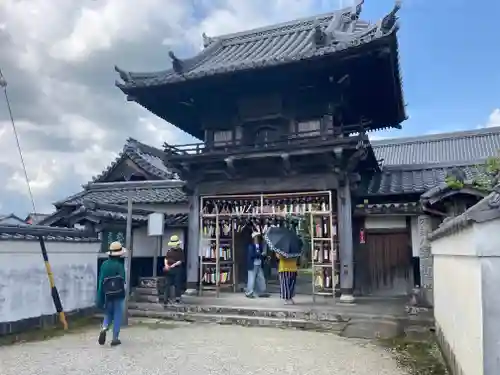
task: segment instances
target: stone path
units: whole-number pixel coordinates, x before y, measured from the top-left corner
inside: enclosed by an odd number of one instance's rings
[[[0,348],[0,375],[37,374],[58,375],[111,375],[134,374],[153,375],[157,374],[200,375],[223,374],[232,375],[285,374],[302,375],[402,375],[407,374],[398,368],[394,359],[386,351],[368,342],[342,338],[332,334],[261,328],[250,328],[234,326],[188,325],[181,324],[164,328],[154,328],[143,326],[133,326],[122,331],[123,344],[119,347],[99,346],[96,341],[98,333],[94,330],[71,334],[43,342],[22,344]]]

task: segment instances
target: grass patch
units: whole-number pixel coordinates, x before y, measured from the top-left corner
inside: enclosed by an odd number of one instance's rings
[[[433,340],[422,342],[411,341],[404,338],[395,338],[397,339],[379,340],[382,344],[395,354],[398,361],[401,366],[409,371],[413,375],[449,375],[448,371],[440,350],[435,340]]]
[[[78,333],[90,327],[96,327],[99,325],[99,321],[95,317],[91,316],[92,317],[81,318],[73,319],[75,320],[68,319],[68,330],[65,331],[60,325],[33,329],[29,331],[19,333],[0,336],[0,347],[3,346],[29,342],[33,342],[42,341],[62,336],[69,333]]]

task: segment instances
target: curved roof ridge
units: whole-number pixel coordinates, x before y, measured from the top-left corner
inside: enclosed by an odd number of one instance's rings
[[[481,159],[469,161],[457,161],[449,162],[451,161],[431,163],[409,164],[394,164],[382,165],[381,170],[382,172],[387,171],[407,171],[428,170],[447,169],[455,167],[472,167],[484,164],[486,161],[486,157],[485,159]]]
[[[130,136],[127,140],[127,144],[124,146],[126,147],[128,143],[128,145],[137,147],[140,151],[156,156],[160,158],[163,158],[164,154],[162,150],[153,146],[146,144],[131,137]]]
[[[350,6],[336,10],[316,15],[304,17],[300,17],[295,19],[274,24],[270,24],[242,31],[224,34],[212,37],[211,38],[218,40],[227,40],[233,38],[242,37],[242,36],[250,38],[255,36],[255,34],[272,31],[276,31],[287,26],[294,26],[300,23],[309,22],[313,22],[319,19],[331,17],[335,16],[336,14],[345,12],[353,8]]]
[[[144,157],[141,153],[150,155],[159,159],[163,159],[163,152],[159,149],[145,144],[133,138],[128,138],[122,150],[114,160],[99,174],[92,178],[91,182],[98,182],[108,176],[125,158],[129,158],[131,160],[146,172],[162,179],[171,179],[175,174],[166,168],[163,170],[154,165]]]

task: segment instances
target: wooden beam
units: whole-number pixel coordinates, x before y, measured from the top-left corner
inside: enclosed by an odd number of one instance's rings
[[[347,164],[345,169],[347,173],[350,173],[354,171],[358,165],[360,161],[365,159],[367,156],[367,149],[363,144],[360,148],[351,155],[347,161]]]

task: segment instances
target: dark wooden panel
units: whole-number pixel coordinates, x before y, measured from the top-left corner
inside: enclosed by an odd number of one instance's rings
[[[199,189],[200,195],[212,195],[260,193],[273,192],[288,192],[311,191],[336,190],[338,187],[338,179],[334,173],[329,174],[321,174],[317,175],[313,174],[287,177],[265,178],[259,178],[240,180],[231,180],[207,182],[203,182],[198,185]]]
[[[396,282],[401,282],[401,280],[409,280],[411,275],[411,255],[410,238],[408,232],[394,232],[390,233],[370,232],[366,234],[367,253],[365,258],[368,264],[369,289],[374,293],[383,290],[389,291],[396,287]]]

